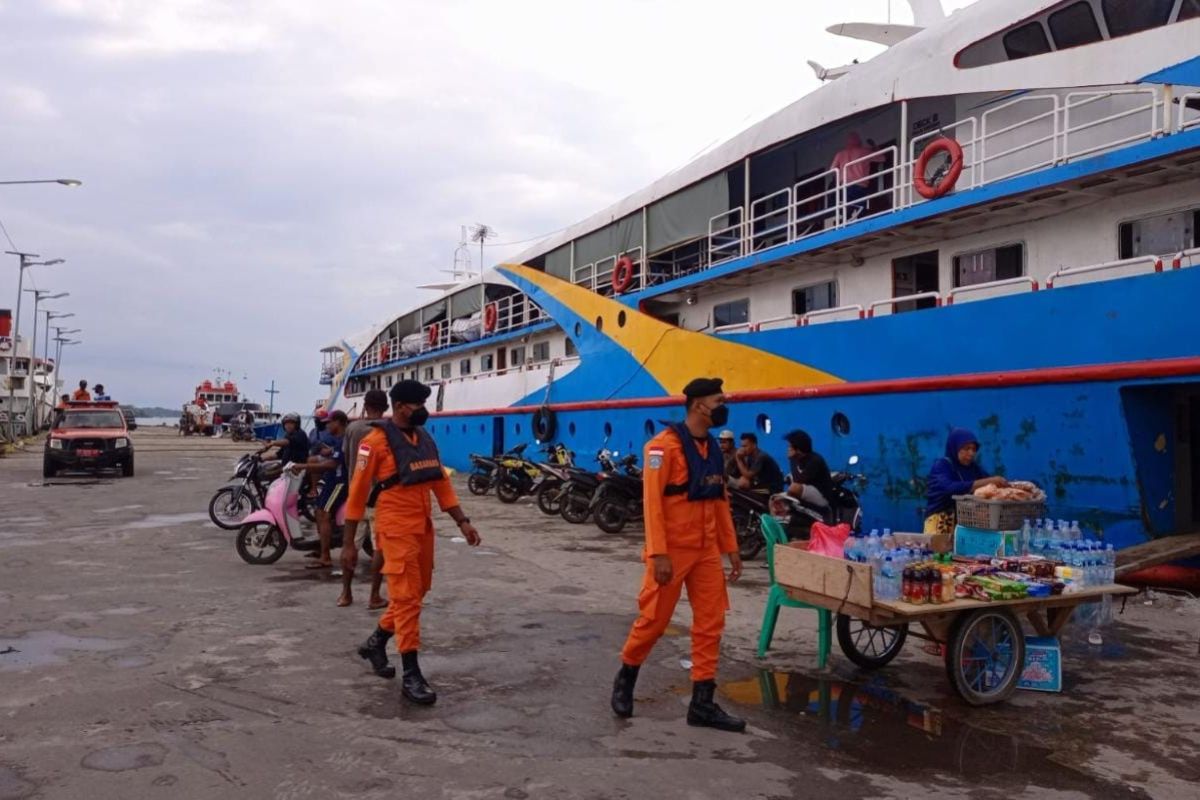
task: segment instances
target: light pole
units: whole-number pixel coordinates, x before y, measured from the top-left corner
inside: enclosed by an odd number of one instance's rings
[[[5,251],[9,254],[19,256],[18,292],[14,324],[14,342],[12,364],[14,373],[20,338],[19,331],[21,303],[23,291],[23,276],[26,269],[33,266],[42,265],[51,265],[63,263],[63,259],[52,259],[41,263],[30,259],[41,257],[35,254],[13,251]],[[15,427],[14,382],[10,379],[9,383],[8,404],[8,433],[10,441],[16,442]],[[35,354],[31,351],[29,355],[29,361],[32,366]],[[30,372],[32,381],[32,368]]]
[[[47,309],[46,312],[46,334],[44,344],[44,362],[48,361],[49,345],[51,338],[49,334],[51,325],[51,320],[74,317],[75,313],[62,313]],[[55,362],[54,373],[54,393],[57,394],[58,385],[60,377],[57,362]],[[56,335],[62,335],[63,328],[57,326],[56,331]]]
[[[42,299],[57,299],[69,296],[69,292],[62,292],[51,295],[47,289],[30,289],[25,291],[34,295],[34,328],[30,348],[31,378],[32,382],[30,389],[33,412],[32,417],[32,433],[36,434],[39,429],[40,417],[39,389],[37,381],[36,368],[36,353],[39,305]],[[43,368],[46,366],[44,361]]]
[[[56,361],[56,368],[62,361],[62,348],[65,346],[80,344],[82,340],[72,340],[64,338],[60,335],[54,340],[57,342]]]
[[[55,326],[56,335],[55,339],[56,343],[56,356],[55,360],[56,368],[56,373],[60,371],[62,344],[66,339],[67,335],[80,333],[82,329],[67,329]]]

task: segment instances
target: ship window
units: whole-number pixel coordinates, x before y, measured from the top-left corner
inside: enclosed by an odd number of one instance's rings
[[[431,381],[434,377],[434,369],[431,365],[424,368],[424,379],[427,381]]]
[[[468,358],[460,360],[459,365],[459,374],[465,376],[471,374],[471,359]]]
[[[1048,22],[1057,50],[1096,42],[1103,38],[1090,3],[1082,0],[1050,15]]]
[[[550,360],[550,346],[549,342],[540,342],[534,344],[532,348],[532,362],[542,362]]]
[[[481,372],[491,372],[494,368],[494,354],[489,353],[481,356],[480,367]]]
[[[808,312],[823,309],[833,308],[837,306],[837,285],[835,280],[811,286],[798,288],[792,291],[792,309],[794,315],[802,315]]]
[[[510,365],[514,367],[520,366],[525,363],[525,346],[520,346],[518,347],[512,348],[510,355]]]
[[[749,299],[744,298],[713,306],[713,327],[720,327],[749,323]]]
[[[450,378],[452,373],[452,367],[450,363],[444,363],[440,365],[440,374],[442,379]]]
[[[565,353],[567,357],[571,357],[577,355],[578,351],[574,341],[569,338],[565,340]]]
[[[1102,0],[1101,6],[1110,36],[1114,37],[1132,34],[1151,28],[1167,24],[1174,5],[1174,0]]]
[[[1020,277],[1024,274],[1024,244],[1018,243],[961,254],[954,257],[954,286],[961,287]]]
[[[1015,29],[1004,36],[1003,41],[1005,51],[1009,59],[1018,59],[1038,55],[1049,52],[1051,48],[1044,29],[1039,22],[1034,21]]]
[[[1164,214],[1123,223],[1119,227],[1120,250],[1119,255],[1121,259],[1155,255],[1168,255],[1200,245],[1200,208]]]
[[[386,385],[389,389],[393,386],[393,381],[394,379],[392,375],[388,375],[386,379]]]
[[[1196,18],[1200,18],[1200,0],[1183,0],[1178,14],[1177,21],[1181,21]]]
[[[940,291],[938,278],[939,258],[938,251],[929,251],[899,258],[893,260],[893,297],[902,297],[908,295]],[[937,301],[933,298],[924,298],[917,301],[894,304],[894,314],[914,310],[936,307]]]

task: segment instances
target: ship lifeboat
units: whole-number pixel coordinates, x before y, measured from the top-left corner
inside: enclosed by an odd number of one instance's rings
[[[455,340],[465,342],[470,342],[478,340],[481,335],[484,323],[481,314],[477,313],[470,317],[458,319],[453,321],[450,326],[450,331],[451,337]]]
[[[400,346],[401,351],[406,355],[414,355],[419,354],[422,350],[423,343],[425,342],[425,335],[421,333],[414,333],[406,336],[401,339]]]

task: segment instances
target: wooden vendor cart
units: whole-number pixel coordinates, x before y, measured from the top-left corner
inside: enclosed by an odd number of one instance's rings
[[[1024,665],[1025,641],[1018,615],[1023,615],[1039,636],[1057,636],[1079,604],[1109,595],[1135,594],[1136,589],[1115,584],[1089,588],[1079,592],[1048,597],[990,601],[959,599],[948,603],[915,605],[896,600],[875,599],[870,565],[831,558],[778,544],[774,552],[775,581],[797,600],[835,612],[838,644],[849,659],[864,669],[880,669],[900,652],[914,622],[922,632],[910,631],[916,637],[946,645],[946,675],[957,693],[971,705],[984,705],[1004,701],[1015,690]]]

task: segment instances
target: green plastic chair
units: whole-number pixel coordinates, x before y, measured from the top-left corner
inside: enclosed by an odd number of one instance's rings
[[[832,612],[791,598],[783,587],[778,584],[775,577],[774,552],[776,544],[787,544],[787,536],[779,522],[773,516],[763,515],[760,519],[760,526],[766,542],[766,555],[769,569],[770,583],[758,645],[758,657],[765,657],[771,643],[781,607],[785,607],[816,610],[818,617],[818,669],[825,669],[831,648]]]

